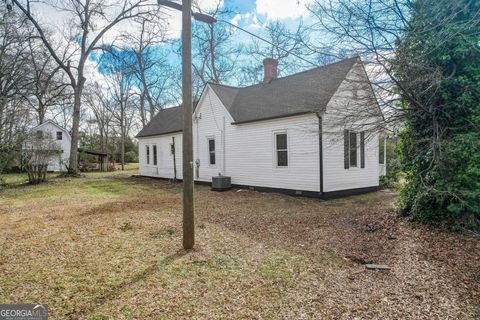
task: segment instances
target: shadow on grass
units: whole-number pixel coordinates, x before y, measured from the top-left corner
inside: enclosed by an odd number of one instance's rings
[[[146,279],[150,276],[170,265],[177,260],[181,258],[190,252],[185,250],[181,249],[173,254],[169,255],[165,257],[161,260],[153,263],[124,281],[112,287],[105,293],[100,296],[95,297],[91,302],[90,306],[82,310],[76,310],[73,312],[66,315],[70,317],[75,314],[92,315],[95,311],[98,308],[112,300],[118,297],[123,290],[124,289]]]

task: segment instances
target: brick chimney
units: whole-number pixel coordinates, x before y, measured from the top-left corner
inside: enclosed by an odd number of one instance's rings
[[[264,78],[263,82],[265,83],[269,83],[273,80],[277,78],[277,74],[278,60],[271,58],[266,58],[263,60],[264,70]]]

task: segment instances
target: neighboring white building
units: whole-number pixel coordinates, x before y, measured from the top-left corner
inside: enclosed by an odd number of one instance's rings
[[[353,58],[281,78],[277,78],[277,60],[264,59],[265,73],[264,82],[253,86],[238,88],[211,83],[207,84],[196,106],[193,116],[194,154],[194,179],[199,182],[211,182],[213,176],[221,175],[230,176],[233,185],[252,188],[258,190],[270,190],[300,195],[330,197],[375,190],[379,184],[379,133],[368,129],[383,119],[361,60]],[[140,175],[152,177],[182,179],[182,106],[161,110],[138,135],[139,147]]]
[[[67,166],[69,162],[70,153],[71,147],[71,137],[68,131],[50,120],[48,120],[35,127],[31,130],[32,134],[45,139],[52,139],[58,146],[61,151],[60,155],[52,158],[48,166],[47,171],[62,172],[67,170]],[[35,146],[26,145],[25,148],[35,148]]]

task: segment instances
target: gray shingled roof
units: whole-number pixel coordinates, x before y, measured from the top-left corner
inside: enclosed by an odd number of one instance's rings
[[[295,74],[273,80],[269,83],[262,83],[246,87],[239,88],[212,83],[209,84],[230,113],[236,123],[256,121],[312,112],[323,112],[331,98],[338,88],[355,62],[359,61],[359,57],[355,57]],[[160,111],[152,120],[136,137],[142,137],[182,131],[182,112],[181,106]]]
[[[352,58],[274,80],[269,83],[262,83],[242,88],[235,88],[212,83],[210,85],[232,116],[236,123],[255,121],[311,112],[323,112],[331,98],[358,58]]]
[[[183,110],[181,106],[176,107],[168,108],[160,110],[146,126],[138,133],[136,137],[145,137],[170,133],[178,132],[182,131],[183,127],[183,122],[182,124],[183,116]]]

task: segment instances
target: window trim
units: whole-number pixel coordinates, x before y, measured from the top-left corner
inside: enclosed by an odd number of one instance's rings
[[[208,162],[209,167],[215,168],[217,164],[217,159],[216,154],[217,148],[215,136],[208,136],[206,137],[207,143],[207,156]],[[210,141],[214,141],[214,149],[212,152],[210,149]],[[213,152],[215,164],[214,162],[212,165],[211,160],[211,155]]]
[[[290,166],[290,154],[289,149],[290,151],[288,132],[287,130],[276,130],[274,131],[273,132],[273,140],[274,164],[274,168],[281,169],[289,168]],[[285,166],[279,166],[278,163],[278,151],[286,151],[287,155],[287,165]],[[277,135],[284,135],[282,134],[286,135],[286,149],[277,149]]]
[[[344,132],[344,169],[347,170],[359,170],[365,168],[366,159],[365,150],[366,146],[365,139],[365,131],[356,131],[345,129]],[[352,150],[350,145],[350,141],[351,133],[356,134],[356,166],[352,166],[351,163],[350,151]],[[348,145],[345,141],[348,136]],[[347,158],[348,160],[348,168],[347,165]],[[361,142],[363,138],[363,143]]]

